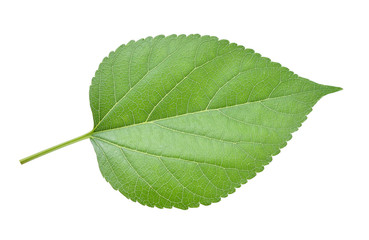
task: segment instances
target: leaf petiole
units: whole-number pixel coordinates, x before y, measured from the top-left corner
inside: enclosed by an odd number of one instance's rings
[[[42,156],[59,149],[75,143],[88,138],[92,135],[93,131],[90,132],[85,134],[70,140],[54,146],[39,152],[22,159],[20,161],[21,164],[24,164],[32,160]]]

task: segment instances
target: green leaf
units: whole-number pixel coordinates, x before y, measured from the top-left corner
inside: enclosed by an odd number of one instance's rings
[[[94,120],[94,130],[78,139],[90,138],[96,152],[101,173],[113,187],[127,197],[144,205],[169,208],[174,207],[185,209],[203,204],[208,205],[225,197],[260,172],[286,144],[291,138],[291,133],[298,129],[314,105],[322,96],[340,90],[340,88],[321,85],[300,77],[279,64],[270,61],[251,50],[225,40],[219,40],[215,37],[194,35],[172,35],[167,37],[161,36],[133,41],[121,46],[101,62],[90,87],[90,102]],[[72,144],[71,140],[56,147]]]

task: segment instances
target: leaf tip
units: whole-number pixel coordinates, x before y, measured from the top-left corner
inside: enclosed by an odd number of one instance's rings
[[[333,93],[343,90],[343,88],[339,87],[332,86],[326,85],[322,85],[322,90],[321,88],[322,92],[321,90],[322,96],[323,96]]]
[[[333,93],[336,92],[343,90],[344,89],[340,87],[330,86],[326,86],[327,88],[327,94]]]

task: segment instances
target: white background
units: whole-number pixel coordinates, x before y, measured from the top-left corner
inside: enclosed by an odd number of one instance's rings
[[[369,67],[368,8],[365,1],[199,1],[104,1],[0,1],[0,125],[1,129],[0,146],[0,239],[230,239],[369,239],[369,204],[368,110]],[[131,201],[112,189],[100,174],[93,148],[88,139],[21,166],[17,160],[38,151],[92,130],[93,121],[89,106],[88,92],[91,79],[103,57],[123,43],[149,36],[174,33],[212,35],[246,46],[289,68],[298,74],[319,83],[344,87],[343,91],[324,97],[316,106],[300,130],[293,134],[293,139],[262,173],[219,203],[188,210],[148,208]]]

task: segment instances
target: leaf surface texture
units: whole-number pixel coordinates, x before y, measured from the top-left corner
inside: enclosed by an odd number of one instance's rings
[[[225,40],[219,40],[215,37],[195,35],[172,35],[167,37],[161,36],[133,41],[121,46],[104,59],[94,77],[90,89],[90,102],[94,120],[94,128],[91,141],[97,154],[100,170],[108,182],[128,198],[145,205],[166,208],[176,207],[184,209],[202,204],[208,205],[225,197],[260,172],[285,145],[291,138],[291,133],[298,129],[314,105],[322,96],[340,90],[340,88],[321,85],[300,77],[278,63],[272,62],[251,50]]]

